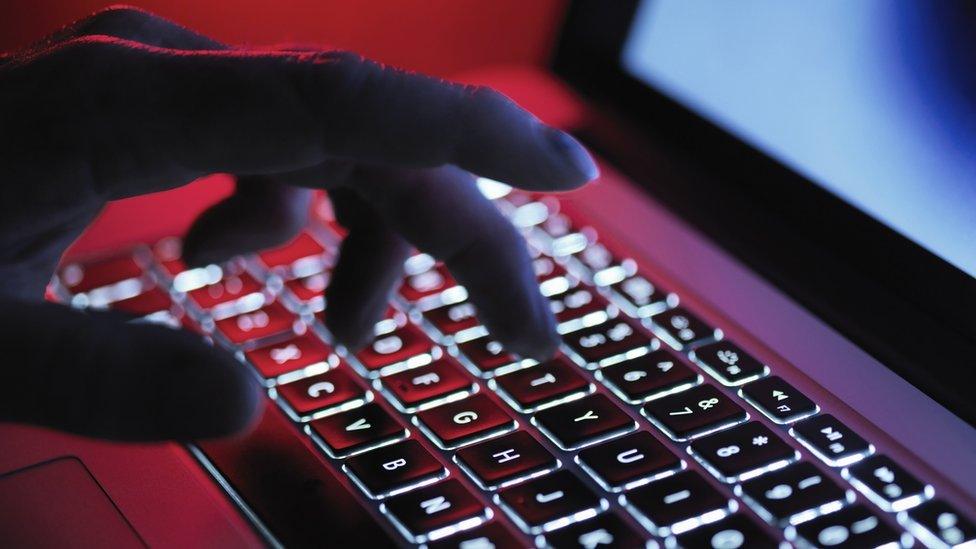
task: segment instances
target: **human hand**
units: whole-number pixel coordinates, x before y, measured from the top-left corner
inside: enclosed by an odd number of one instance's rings
[[[329,290],[330,332],[353,349],[364,344],[402,273],[402,263],[412,245],[444,261],[458,281],[467,288],[484,324],[507,348],[525,356],[543,358],[554,352],[559,341],[546,300],[540,295],[521,236],[475,188],[473,173],[534,190],[569,190],[594,178],[598,170],[586,151],[568,135],[545,125],[498,93],[398,71],[340,52],[233,49],[140,10],[121,8],[100,12],[55,34],[26,51],[0,56],[0,340],[8,357],[23,357],[4,371],[9,390],[0,401],[0,420],[29,422],[87,435],[126,440],[194,439],[228,434],[247,426],[261,402],[257,389],[232,357],[186,333],[43,302],[44,288],[62,253],[109,200],[170,189],[212,172],[237,174],[237,193],[203,213],[186,236],[183,255],[190,264],[210,263],[286,241],[304,225],[312,188],[326,188],[342,224],[349,228]]]

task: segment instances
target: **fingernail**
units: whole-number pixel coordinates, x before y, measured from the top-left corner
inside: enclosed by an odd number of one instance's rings
[[[553,149],[568,163],[588,181],[595,179],[599,176],[599,170],[594,160],[584,147],[575,139],[567,133],[554,128],[548,128],[548,139]]]

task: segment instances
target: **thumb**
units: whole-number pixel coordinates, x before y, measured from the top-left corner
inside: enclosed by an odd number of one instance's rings
[[[187,440],[228,435],[246,428],[258,414],[262,401],[256,385],[243,367],[227,353],[207,345],[195,335],[155,325],[125,322],[115,315],[82,312],[51,303],[0,302],[0,345],[10,357],[21,357],[15,362],[7,362],[5,375],[10,389],[0,399],[0,420],[31,423],[84,435],[125,441]]]

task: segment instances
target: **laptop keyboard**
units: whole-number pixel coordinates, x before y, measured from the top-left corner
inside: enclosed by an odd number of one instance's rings
[[[56,296],[75,307],[112,308],[146,321],[192,330],[233,352],[266,388],[270,399],[293,423],[275,426],[309,438],[338,474],[346,476],[378,519],[388,521],[404,545],[476,548],[521,546],[556,547],[908,547],[917,540],[929,547],[946,547],[976,540],[976,527],[933,490],[854,431],[692,311],[636,264],[601,242],[596,229],[561,212],[557,198],[522,193],[490,181],[481,181],[482,190],[525,233],[542,292],[549,298],[564,341],[559,356],[542,363],[511,355],[481,326],[465,292],[440,263],[421,253],[406,260],[406,277],[370,344],[355,355],[336,345],[322,322],[329,309],[324,296],[343,231],[318,217],[290,244],[223,264],[188,270],[179,257],[180,242],[173,237],[108,259],[65,265],[52,282]],[[274,502],[243,501],[259,511]],[[233,487],[233,470],[220,470]]]

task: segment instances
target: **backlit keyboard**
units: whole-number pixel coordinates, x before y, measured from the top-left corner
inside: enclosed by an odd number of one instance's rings
[[[407,545],[474,548],[509,547],[906,547],[918,541],[929,547],[949,547],[976,540],[975,526],[932,489],[790,383],[701,317],[636,263],[611,249],[595,228],[561,211],[559,199],[518,192],[484,179],[479,186],[525,235],[543,294],[549,298],[564,343],[558,356],[542,363],[509,354],[479,323],[466,292],[438,261],[419,253],[407,260],[405,280],[367,347],[354,354],[337,345],[322,322],[329,305],[324,297],[342,234],[334,225],[317,220],[288,245],[218,265],[189,269],[180,261],[178,239],[168,238],[119,256],[64,265],[52,283],[56,295],[73,306],[117,309],[144,320],[192,330],[232,352],[267,389],[268,397],[291,421],[271,421],[260,428],[284,439],[307,437],[314,445],[292,444],[287,451],[301,454],[313,446],[324,461],[359,491],[359,499]],[[247,490],[251,479],[235,479],[233,444],[193,446],[197,456],[215,473],[274,535],[274,504]],[[306,470],[314,460],[295,458]]]

